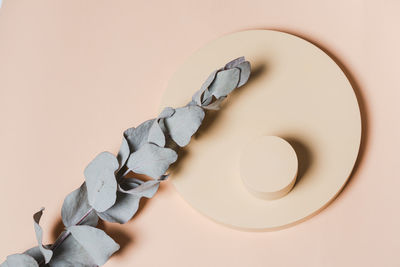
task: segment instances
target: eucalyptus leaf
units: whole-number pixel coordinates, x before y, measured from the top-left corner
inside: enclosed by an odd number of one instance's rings
[[[158,120],[155,120],[149,131],[148,142],[151,143],[155,144],[160,147],[164,147],[166,143],[165,136],[159,124]]]
[[[187,105],[187,106],[176,109],[174,114],[170,117],[165,119],[165,124],[168,131],[172,139],[181,147],[186,146],[190,141],[191,137],[197,130],[201,124],[204,118],[205,114],[202,108],[198,106],[194,105]]]
[[[248,81],[250,74],[251,70],[250,63],[246,61],[244,57],[239,57],[227,63],[224,67],[217,70],[211,73],[198,91],[193,95],[191,104],[193,103],[206,109],[218,109],[220,102],[219,100],[223,97],[225,97],[231,92],[238,87],[242,86]],[[213,105],[213,101],[219,101],[219,102]],[[213,95],[217,99],[213,100]]]
[[[39,224],[41,217],[43,214],[44,207],[41,210],[37,212],[33,215],[34,223],[34,227],[36,235],[36,238],[38,242],[39,248],[45,260],[45,263],[48,263],[50,260],[53,254],[52,250],[45,247],[42,243],[43,231],[40,225]]]
[[[119,166],[118,170],[122,168],[126,162],[130,154],[130,150],[128,142],[125,137],[123,137],[121,145],[119,151],[117,155],[117,159],[119,164]]]
[[[161,119],[165,118],[170,117],[175,113],[175,109],[171,107],[168,107],[164,108],[157,118],[160,119]]]
[[[228,69],[237,68],[240,70],[240,80],[237,87],[241,87],[243,85],[248,81],[251,71],[251,67],[249,62],[244,59],[246,58],[242,57],[239,57],[229,62],[225,65],[224,69]]]
[[[50,267],[98,267],[94,260],[84,248],[84,247],[79,244],[73,236],[69,235],[54,252],[53,258],[51,260],[49,264]]]
[[[213,101],[213,96],[212,91],[211,93],[208,87],[204,92],[203,94],[202,107],[207,106]]]
[[[102,152],[85,168],[84,175],[85,176],[89,203],[96,211],[101,212],[105,211],[115,203],[116,198],[117,182],[115,176],[115,172],[119,169],[119,164],[117,158],[112,154],[108,152]]]
[[[83,183],[79,188],[68,194],[64,201],[61,212],[62,220],[66,228],[67,227],[72,226],[80,222],[80,225],[85,225],[96,226],[98,222],[98,217],[94,211],[87,214],[91,207],[88,201],[88,197],[87,190],[85,183]],[[86,214],[87,216],[82,220],[81,220]]]
[[[242,56],[243,57],[239,57],[230,61],[231,62],[226,63],[223,69],[230,69],[236,67],[241,64],[241,63],[246,62],[244,57]]]
[[[125,178],[121,183],[118,188],[119,191],[125,193],[139,196],[149,198],[153,197],[156,192],[158,189],[160,182],[166,179],[166,177],[162,175],[161,179],[145,181],[142,181],[135,178]]]
[[[139,207],[141,197],[152,198],[157,191],[159,187],[160,180],[152,180],[144,182],[134,178],[125,178],[119,186],[119,191],[117,194],[117,200],[113,207],[102,213],[99,213],[99,217],[106,221],[110,222],[123,224],[129,221],[136,213]]]
[[[148,140],[149,143],[153,143],[161,147],[164,147],[166,143],[165,135],[163,129],[162,125],[164,119],[170,117],[175,113],[175,109],[171,108],[172,107],[168,107],[163,109],[163,110],[160,114],[154,121],[149,131]]]
[[[214,81],[210,86],[208,89],[212,95],[214,95],[217,99],[221,97],[225,97],[226,96],[237,87],[239,82],[240,76],[240,69],[236,68],[232,68],[234,69],[230,69],[218,72]]]
[[[227,98],[225,97],[219,97],[221,98],[217,99],[211,103],[205,106],[203,106],[204,109],[209,110],[219,110],[220,108],[221,103]]]
[[[110,256],[119,250],[120,246],[110,237],[103,231],[99,229],[89,226],[82,225],[84,226],[72,226],[68,228],[68,229],[73,237],[84,249],[90,256],[93,260],[96,265],[102,265],[106,263]]]
[[[192,100],[193,101],[199,106],[202,106],[204,99],[204,93],[212,83],[214,80],[217,73],[218,72],[223,69],[220,69],[213,71],[208,77],[206,81],[202,84],[201,88],[193,95]]]
[[[28,255],[35,259],[35,260],[37,263],[44,262],[44,258],[42,252],[40,250],[39,246],[36,246],[32,248],[27,250],[22,254],[24,254]],[[54,256],[54,251],[53,253],[53,255],[52,260]],[[49,247],[48,245],[47,247]]]
[[[165,173],[169,166],[177,160],[177,154],[174,150],[167,148],[162,148],[157,146],[153,144],[147,143],[142,146],[138,151],[132,153],[127,163],[128,168],[135,172],[139,174],[143,174],[147,175],[156,179]]]
[[[35,259],[32,257],[28,255],[24,254],[14,254],[7,256],[7,257],[6,261],[1,264],[0,267],[37,267],[39,266]]]
[[[105,212],[98,213],[98,215],[102,220],[114,223],[118,223],[123,224],[127,222],[134,216],[138,209],[139,200],[140,200],[137,196],[126,194],[127,193],[117,192],[117,199],[115,204]]]
[[[136,128],[133,127],[128,129],[124,132],[124,136],[126,139],[129,145],[130,151],[131,153],[136,151],[140,149],[140,147],[141,147],[148,142],[148,138],[150,129],[152,126],[155,119],[151,119],[151,120],[146,121],[141,124]]]
[[[241,70],[240,75],[240,80],[237,87],[241,87],[242,86],[247,82],[250,76],[251,71],[251,67],[249,62],[247,61],[245,61],[236,66],[236,68],[238,68]]]

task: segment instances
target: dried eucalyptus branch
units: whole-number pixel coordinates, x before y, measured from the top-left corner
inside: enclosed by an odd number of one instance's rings
[[[41,266],[60,267],[72,266],[76,267],[91,266],[100,266],[106,263],[110,256],[119,249],[119,245],[103,231],[96,228],[99,218],[105,221],[123,224],[130,220],[137,212],[141,197],[152,198],[158,189],[160,182],[167,178],[166,171],[177,159],[177,148],[187,146],[192,136],[199,128],[205,116],[205,110],[217,110],[222,102],[230,92],[246,83],[250,75],[250,63],[241,57],[227,63],[224,67],[212,72],[201,88],[194,95],[191,102],[185,106],[176,109],[169,107],[165,108],[157,118],[146,121],[135,128],[129,128],[124,132],[121,146],[117,156],[107,152],[102,152],[93,159],[84,170],[85,182],[77,189],[69,194],[65,199],[61,210],[62,219],[65,229],[52,245],[42,245],[42,238],[43,231],[39,224],[44,208],[33,215],[35,232],[38,245],[20,254],[9,255],[1,267],[37,267]],[[138,179],[124,177],[130,172],[147,175],[152,180],[144,181]]]

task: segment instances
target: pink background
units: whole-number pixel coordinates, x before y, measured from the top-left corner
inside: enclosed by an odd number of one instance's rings
[[[42,221],[46,241],[51,242],[60,230],[60,211],[64,196],[81,184],[83,168],[98,153],[105,150],[116,152],[120,144],[122,131],[156,115],[161,96],[171,75],[191,53],[209,41],[227,33],[254,28],[276,29],[299,35],[316,44],[334,56],[346,71],[359,97],[364,123],[364,136],[360,158],[353,176],[344,190],[332,204],[317,216],[297,226],[276,232],[250,233],[230,229],[206,219],[187,205],[167,181],[154,199],[149,200],[137,216],[126,225],[104,224],[103,228],[122,245],[122,249],[105,266],[400,266],[399,163],[398,149],[400,144],[399,108],[400,16],[400,2],[395,0],[377,1],[358,0],[346,1],[220,1],[210,0],[196,1],[174,0],[167,1],[35,0],[4,0],[0,13],[0,155],[0,243],[1,261],[8,254],[22,251],[35,245],[35,241],[31,214],[43,206],[47,207]]]

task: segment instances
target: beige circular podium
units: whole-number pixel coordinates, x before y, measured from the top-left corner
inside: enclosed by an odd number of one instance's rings
[[[344,186],[351,173],[358,154],[361,136],[361,122],[359,109],[355,93],[343,72],[332,59],[316,46],[298,37],[281,32],[265,30],[254,30],[240,32],[224,36],[208,44],[190,56],[173,76],[170,81],[163,98],[160,109],[166,106],[179,107],[190,101],[192,95],[202,84],[211,72],[231,60],[240,56],[245,56],[252,66],[252,73],[248,83],[235,91],[226,99],[220,111],[208,112],[199,132],[181,154],[179,162],[172,167],[170,179],[180,194],[192,207],[213,220],[228,226],[245,230],[272,230],[279,229],[298,223],[315,214],[332,201]],[[241,154],[248,144],[262,136],[275,136],[287,141],[294,150],[298,161],[298,171],[293,188],[269,199],[253,193],[243,182],[243,178],[251,180],[246,173],[241,173]],[[260,163],[265,162],[266,168],[259,166],[254,175],[270,175],[272,170],[263,159],[257,158]],[[261,193],[268,193],[268,189],[261,189]],[[254,157],[260,157],[260,153],[255,153]]]
[[[257,197],[271,200],[280,198],[286,195],[293,187],[295,183],[298,171],[298,161],[296,153],[290,144],[282,138],[275,136],[262,136],[253,140],[245,146],[240,156],[240,175],[245,186],[250,193]]]

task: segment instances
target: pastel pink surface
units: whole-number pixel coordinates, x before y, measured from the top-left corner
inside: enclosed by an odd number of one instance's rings
[[[274,1],[160,1],[156,3],[129,1],[30,1],[4,0],[0,13],[0,159],[1,261],[7,254],[21,252],[35,244],[31,215],[42,206],[46,207],[43,222],[47,242],[51,241],[60,217],[60,210],[64,196],[83,182],[83,169],[96,154],[105,150],[116,152],[120,144],[122,131],[156,115],[159,101],[169,79],[186,57],[209,41],[229,32],[255,28],[279,29],[298,35],[318,45],[336,58],[341,63],[357,92],[363,114],[365,134],[360,159],[354,174],[349,183],[334,202],[317,216],[297,226],[277,232],[251,233],[229,229],[206,219],[187,205],[167,181],[155,198],[150,200],[133,220],[125,225],[105,225],[106,230],[123,245],[122,251],[112,258],[105,266],[399,266],[400,235],[399,194],[400,186],[398,156],[400,128],[398,118],[400,93],[399,86],[400,38],[398,34],[400,4],[395,1]]]

